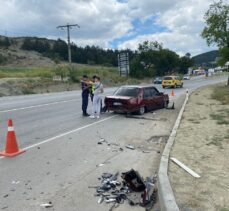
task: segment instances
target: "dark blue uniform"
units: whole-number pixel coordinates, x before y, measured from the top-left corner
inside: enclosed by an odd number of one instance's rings
[[[82,90],[82,107],[83,115],[87,115],[88,100],[89,96],[89,92],[88,85],[86,83],[82,82],[81,84]]]

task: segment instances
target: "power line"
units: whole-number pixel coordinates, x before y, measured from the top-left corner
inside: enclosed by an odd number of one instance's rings
[[[65,28],[67,28],[67,33],[68,47],[68,60],[70,64],[71,62],[71,53],[70,38],[70,29],[74,28],[72,27],[76,27],[80,28],[81,27],[77,24],[66,24],[68,25],[57,26],[57,28],[59,28],[63,30]]]

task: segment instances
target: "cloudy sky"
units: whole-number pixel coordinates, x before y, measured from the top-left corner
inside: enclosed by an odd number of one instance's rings
[[[68,23],[72,24],[76,23],[80,25],[80,29],[74,28],[71,32],[72,41],[78,45],[82,46],[89,45],[95,45],[105,48],[122,49],[126,48],[137,49],[138,44],[146,40],[162,42],[165,48],[169,48],[182,55],[189,52],[193,55],[214,49],[214,47],[209,48],[204,40],[199,36],[204,25],[203,20],[203,16],[206,11],[213,0],[0,0],[0,34],[11,36],[33,36],[46,37],[55,39],[59,38],[66,39],[66,31],[57,29],[56,26]],[[225,3],[229,3],[229,0],[224,0]]]

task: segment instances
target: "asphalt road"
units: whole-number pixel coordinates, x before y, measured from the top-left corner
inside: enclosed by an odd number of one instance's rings
[[[0,157],[0,209],[9,210],[43,210],[39,204],[52,201],[54,206],[53,210],[107,210],[110,205],[97,205],[97,199],[93,197],[94,190],[88,189],[88,185],[96,185],[98,182],[97,178],[103,172],[127,171],[133,168],[137,169],[143,176],[150,176],[156,172],[158,167],[158,163],[163,146],[176,118],[177,114],[182,103],[186,89],[193,90],[199,87],[215,83],[226,80],[226,77],[221,77],[205,79],[202,77],[198,77],[189,81],[185,81],[184,88],[175,90],[176,97],[173,99],[176,104],[176,110],[159,110],[154,113],[150,113],[143,115],[148,119],[130,119],[126,118],[122,115],[115,115],[112,113],[103,114],[101,119],[97,120],[82,117],[81,110],[81,95],[80,91],[25,96],[5,97],[0,99],[0,149],[4,148],[7,130],[7,119],[12,118],[13,120],[18,142],[21,148],[27,148],[26,153],[11,159]],[[97,144],[100,138],[104,138],[110,143],[115,143],[116,145]],[[137,148],[134,150],[124,149],[127,144],[132,144]],[[128,205],[123,205],[117,210],[129,210]],[[112,93],[116,88],[106,89],[106,94]],[[171,89],[165,89],[164,92],[170,93]],[[147,150],[151,153],[143,153],[143,150]],[[138,206],[133,210],[142,210]],[[122,152],[118,150],[120,147],[124,148]],[[156,85],[160,90],[162,85]],[[97,166],[102,163],[106,163],[100,167]]]

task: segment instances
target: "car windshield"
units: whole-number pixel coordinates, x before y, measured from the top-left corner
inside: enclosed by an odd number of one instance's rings
[[[166,77],[165,75],[164,80],[172,80],[174,78],[167,76]]]
[[[126,96],[133,97],[137,97],[137,96],[139,92],[139,88],[127,87],[122,87],[120,88],[116,91],[114,95],[119,96]]]

